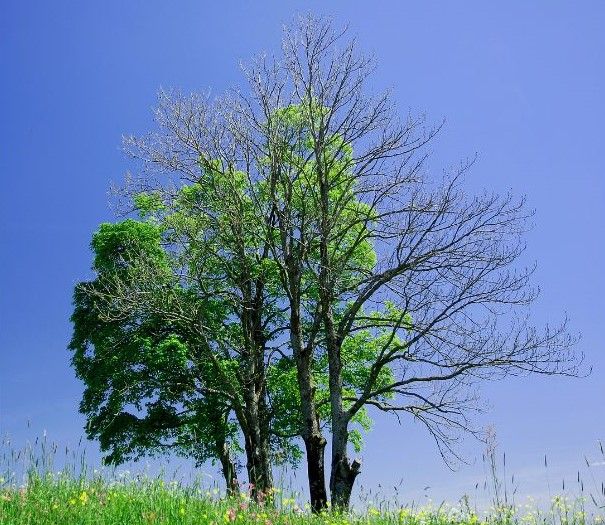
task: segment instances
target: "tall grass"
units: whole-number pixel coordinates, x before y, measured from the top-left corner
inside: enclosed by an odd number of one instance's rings
[[[517,492],[514,478],[507,479],[505,455],[501,460],[494,446],[486,452],[485,460],[490,474],[486,484],[491,493],[492,507],[481,514],[465,496],[455,505],[431,505],[417,506],[383,501],[379,504],[369,505],[362,511],[341,514],[330,512],[315,516],[293,496],[278,489],[267,497],[267,504],[252,503],[246,490],[234,498],[223,498],[219,487],[198,481],[167,480],[163,474],[152,476],[147,473],[132,475],[109,469],[89,470],[84,451],[79,447],[72,451],[50,444],[44,437],[17,451],[8,440],[3,441],[0,468],[0,525],[72,525],[203,524],[249,524],[276,525],[280,524],[331,525],[360,524],[385,525],[389,524],[424,525],[503,525],[514,524],[583,525],[604,523],[601,513],[605,508],[605,488],[589,467],[590,475],[586,485],[578,473],[579,496],[565,496],[565,486],[562,494],[553,496],[550,506],[544,508],[536,505],[528,508],[514,503]],[[597,462],[586,460],[587,467],[605,460],[605,454],[600,447],[601,457]]]

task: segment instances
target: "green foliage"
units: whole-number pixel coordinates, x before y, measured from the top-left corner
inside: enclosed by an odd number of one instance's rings
[[[195,460],[201,462],[216,457],[218,442],[235,440],[237,430],[223,423],[229,407],[221,397],[199,397],[194,388],[201,374],[208,386],[213,380],[207,365],[201,365],[201,358],[209,349],[179,322],[167,322],[152,305],[159,304],[168,311],[177,305],[189,304],[193,310],[204,312],[204,321],[209,327],[217,319],[217,304],[209,298],[202,298],[180,287],[173,274],[174,256],[163,247],[167,230],[163,223],[128,219],[114,224],[102,224],[93,237],[95,280],[78,284],[74,293],[73,336],[69,348],[73,351],[72,364],[86,386],[79,410],[87,416],[87,436],[98,439],[108,462],[117,464],[148,454],[163,452],[169,447],[176,453],[195,451]],[[145,281],[151,286],[141,291],[149,304],[130,303],[128,295],[137,293]],[[149,205],[149,200],[139,198],[138,205]],[[198,436],[205,436],[205,441],[200,444]]]
[[[160,244],[162,233],[161,228],[149,222],[142,222],[131,219],[113,224],[109,223],[102,223],[94,235],[91,244],[94,254],[93,269],[100,274],[123,270],[127,268],[141,256],[151,260],[159,266],[163,266],[166,262],[165,254]]]
[[[165,208],[161,193],[157,192],[142,192],[134,196],[133,200],[135,207],[138,211],[141,218],[144,218]]]
[[[117,463],[166,450],[194,456],[198,462],[217,457],[222,442],[239,451],[238,427],[230,418],[231,411],[244,403],[240,383],[251,366],[241,349],[248,345],[242,320],[241,285],[254,279],[263,284],[266,332],[283,333],[286,322],[280,263],[264,248],[267,234],[278,247],[277,233],[265,219],[271,206],[282,206],[310,242],[302,271],[304,312],[312,312],[318,300],[319,251],[315,239],[319,230],[319,203],[313,195],[319,182],[319,167],[311,154],[311,129],[330,112],[314,103],[278,109],[272,117],[277,136],[282,140],[279,151],[282,169],[293,169],[298,174],[289,185],[270,184],[272,160],[261,160],[261,173],[267,174],[254,182],[243,172],[214,159],[199,156],[200,179],[164,196],[161,190],[134,194],[133,204],[141,219],[102,224],[92,238],[94,281],[77,284],[74,296],[74,332],[71,344],[73,367],[86,386],[80,409],[88,417],[87,436],[99,439],[108,462]],[[328,165],[329,212],[335,219],[328,253],[336,272],[335,291],[352,290],[376,264],[377,256],[369,235],[374,212],[356,197],[356,183],[350,172],[354,157],[351,145],[338,135],[326,138],[323,164]],[[295,362],[284,354],[268,363],[266,388],[272,408],[271,432],[274,461],[297,463],[303,455],[295,439],[301,428],[300,403]],[[399,335],[389,333],[394,321],[402,314],[386,302],[383,311],[370,314],[373,328],[359,328],[342,343],[344,402],[347,407],[368,381],[370,367],[387,345],[405,347]],[[315,394],[322,425],[330,428],[328,358],[319,344],[313,363]],[[363,434],[371,429],[371,419],[365,406],[353,415],[349,439],[355,450],[361,450]],[[385,364],[373,382],[377,388],[393,382],[393,373]],[[169,313],[175,311],[191,312],[188,322]],[[339,316],[348,305],[334,302],[335,311]],[[141,299],[116,298],[119,292]],[[194,326],[204,326],[203,336]]]

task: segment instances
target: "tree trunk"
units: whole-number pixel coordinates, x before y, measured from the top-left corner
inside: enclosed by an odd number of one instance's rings
[[[234,497],[238,495],[240,489],[235,465],[231,458],[229,448],[227,444],[223,442],[222,451],[219,456],[226,485],[226,493],[228,497]]]
[[[305,441],[308,479],[310,495],[311,508],[314,513],[318,513],[327,508],[327,495],[325,481],[325,461],[324,459],[325,447],[327,443],[324,437],[320,435],[314,435]]]
[[[341,353],[342,339],[337,333],[331,301],[332,284],[328,273],[329,265],[327,235],[320,244],[320,253],[322,264],[322,270],[319,275],[323,317],[326,340],[326,348],[328,356],[330,397],[332,432],[332,455],[330,481],[330,487],[332,507],[343,511],[348,509],[353,485],[361,467],[361,463],[357,460],[350,462],[347,455],[349,414],[344,410],[343,398],[342,358]],[[325,190],[322,185],[322,197]],[[325,210],[327,214],[327,204]]]
[[[347,510],[349,506],[351,493],[355,480],[361,470],[361,462],[357,460],[350,462],[347,454],[349,417],[344,409],[342,399],[342,366],[340,354],[340,343],[334,336],[333,325],[331,315],[328,315],[326,324],[328,355],[329,364],[332,429],[332,455],[330,481],[331,502],[334,509]]]
[[[327,508],[327,494],[325,478],[325,465],[324,454],[326,441],[321,432],[315,403],[313,381],[311,368],[312,358],[311,348],[303,348],[302,326],[301,324],[298,295],[294,293],[295,299],[291,302],[290,323],[290,338],[297,369],[297,376],[301,402],[302,425],[301,435],[305,444],[309,490],[312,511],[318,513]]]
[[[256,286],[253,292],[251,285],[252,281],[246,277],[242,282],[241,287],[244,307],[241,321],[243,328],[246,352],[245,356],[243,374],[243,395],[246,413],[246,431],[244,436],[247,461],[248,480],[251,486],[251,495],[255,501],[261,503],[271,499],[273,492],[273,480],[270,453],[269,430],[269,418],[266,395],[265,347],[266,343],[262,327],[263,313],[263,284],[260,280],[254,281]]]
[[[264,502],[271,496],[273,486],[272,473],[266,446],[261,442],[260,433],[252,432],[251,435],[245,436],[245,448],[247,460],[247,470],[250,487],[251,497],[256,501],[260,503]]]
[[[253,383],[243,390],[244,405],[240,423],[244,437],[246,460],[246,466],[250,487],[251,497],[258,502],[264,502],[272,493],[273,481],[270,457],[269,431],[268,426],[269,422],[266,409],[266,402],[263,392],[257,392],[256,385]]]
[[[333,430],[332,453],[332,460],[330,482],[331,500],[333,509],[346,510],[349,508],[351,493],[355,480],[361,469],[361,462],[357,460],[349,461],[347,453],[348,431],[346,422],[340,422]]]
[[[255,384],[253,384],[243,392],[246,408],[246,422],[244,433],[245,449],[247,460],[248,479],[251,486],[251,495],[256,502],[264,502],[272,495],[273,481],[270,457],[269,433],[266,400],[264,396],[264,391],[258,392]]]

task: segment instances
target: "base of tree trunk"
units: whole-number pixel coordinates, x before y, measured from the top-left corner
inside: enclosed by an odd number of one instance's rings
[[[343,511],[348,510],[350,503],[350,499],[354,483],[361,470],[361,462],[356,459],[349,463],[345,456],[333,466],[332,471],[330,487],[331,491],[331,500],[332,508]]]
[[[325,479],[324,455],[327,442],[320,434],[319,436],[313,436],[305,442],[307,458],[307,468],[309,485],[311,509],[313,513],[318,513],[327,508],[327,493]]]

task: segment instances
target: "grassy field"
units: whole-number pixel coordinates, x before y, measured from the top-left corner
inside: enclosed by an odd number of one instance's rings
[[[236,498],[221,498],[217,490],[207,491],[198,487],[183,486],[175,482],[167,483],[159,479],[136,478],[131,480],[75,479],[67,475],[47,475],[43,477],[31,473],[28,480],[23,486],[5,486],[0,491],[0,524],[5,525],[72,525],[139,525],[163,524],[178,525],[224,524],[228,523],[273,525],[284,524],[317,524],[334,525],[357,524],[395,524],[424,525],[467,524],[471,525],[520,523],[527,524],[552,524],[579,525],[604,522],[600,516],[586,511],[584,500],[578,499],[570,502],[560,497],[555,498],[549,510],[517,509],[511,506],[502,506],[481,517],[466,505],[415,508],[403,507],[389,511],[371,507],[360,513],[338,514],[329,512],[314,516],[277,490],[272,504],[254,505],[245,492]]]
[[[217,487],[209,488],[195,482],[166,481],[162,476],[154,477],[147,475],[122,476],[102,471],[87,471],[84,454],[66,453],[59,469],[56,464],[57,448],[41,440],[21,451],[4,450],[0,457],[0,525],[160,525],[250,524],[271,525],[288,524],[325,525],[366,524],[379,525],[396,524],[419,525],[482,525],[517,524],[580,525],[605,523],[602,513],[605,508],[605,486],[597,482],[598,495],[588,491],[585,497],[554,496],[548,508],[535,506],[514,506],[501,498],[502,482],[497,477],[496,466],[492,460],[493,505],[489,511],[481,513],[464,498],[458,504],[418,507],[384,502],[375,506],[369,504],[362,510],[344,514],[329,512],[314,516],[300,501],[278,489],[268,498],[271,502],[261,505],[253,503],[245,490],[235,498],[224,498]]]

